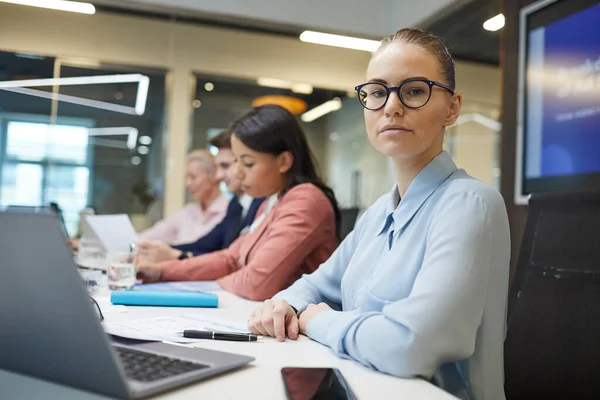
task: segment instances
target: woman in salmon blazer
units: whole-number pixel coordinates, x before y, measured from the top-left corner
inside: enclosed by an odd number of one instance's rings
[[[139,276],[146,282],[160,281],[216,280],[222,288],[240,296],[253,300],[265,300],[292,284],[304,274],[310,274],[333,253],[338,244],[337,229],[340,220],[338,207],[333,191],[323,183],[318,174],[306,137],[295,117],[279,106],[267,105],[253,109],[233,124],[231,143],[238,167],[238,173],[245,193],[255,198],[265,197],[263,204],[250,228],[226,249],[201,256],[159,263],[139,261],[137,267]]]

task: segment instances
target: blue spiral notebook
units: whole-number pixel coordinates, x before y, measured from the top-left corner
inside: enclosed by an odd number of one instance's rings
[[[218,295],[216,294],[199,291],[185,290],[178,290],[172,287],[163,287],[156,285],[136,285],[133,290],[123,291],[115,291],[111,293],[111,302],[115,305],[156,306],[187,307],[218,307]]]

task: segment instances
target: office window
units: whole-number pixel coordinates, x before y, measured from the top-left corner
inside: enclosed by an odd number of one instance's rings
[[[27,122],[9,121],[7,132],[7,157],[21,160],[36,161],[49,161],[85,164],[87,159],[88,136],[86,127],[60,125],[52,126],[48,124]]]
[[[2,170],[2,185],[0,193],[0,206],[18,205],[37,206],[41,205],[42,189],[42,177],[43,173],[41,165],[20,163],[7,163]]]
[[[16,121],[9,121],[6,125],[6,146],[0,191],[0,206],[16,205],[39,206],[54,202],[58,203],[62,209],[67,229],[71,235],[76,233],[79,213],[88,203],[89,169],[87,165],[88,153],[88,131],[87,127]]]

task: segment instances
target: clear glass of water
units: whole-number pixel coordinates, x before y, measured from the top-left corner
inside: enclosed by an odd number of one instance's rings
[[[78,268],[79,272],[90,294],[96,293],[101,288],[106,286],[106,276],[104,275],[102,270],[94,269],[86,269]]]
[[[99,241],[92,239],[81,239],[79,242],[76,261],[78,265],[86,268],[101,269],[106,269],[106,255]]]
[[[135,253],[131,252],[109,252],[107,255],[107,259],[108,263],[107,267],[108,285],[110,290],[126,290],[131,289],[135,285],[136,279]]]

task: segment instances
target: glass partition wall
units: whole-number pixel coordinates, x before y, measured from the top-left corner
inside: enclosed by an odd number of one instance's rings
[[[233,121],[245,114],[255,105],[268,104],[277,104],[285,107],[297,116],[307,136],[308,141],[320,167],[324,180],[327,176],[325,153],[325,145],[327,140],[326,123],[326,114],[316,117],[305,113],[327,102],[342,103],[341,99],[347,96],[345,92],[312,87],[306,84],[289,82],[271,78],[260,78],[253,80],[195,74],[194,79],[196,83],[195,97],[192,101],[193,112],[191,148],[206,148],[208,141],[222,130],[229,127]]]
[[[103,214],[125,213],[130,215],[137,228],[142,229],[161,215],[160,191],[164,174],[163,125],[165,102],[165,71],[142,68],[77,62],[36,55],[0,52],[0,207],[23,206],[41,207],[55,202],[62,211],[66,227],[71,236],[77,233],[80,210],[90,207]]]

